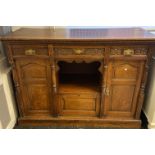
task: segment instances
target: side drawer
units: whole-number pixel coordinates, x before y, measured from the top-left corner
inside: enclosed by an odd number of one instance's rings
[[[147,47],[139,46],[125,46],[121,47],[123,46],[119,46],[117,47],[116,45],[115,47],[111,47],[110,50],[110,55],[121,55],[128,56],[132,56],[136,55],[134,56],[139,55],[147,55],[148,48]]]
[[[34,55],[32,56],[37,55],[48,55],[48,47],[45,45],[12,45],[11,47],[13,56],[29,56]]]

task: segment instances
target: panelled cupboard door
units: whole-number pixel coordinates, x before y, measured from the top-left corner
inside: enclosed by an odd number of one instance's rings
[[[110,118],[130,118],[130,119],[134,118],[135,113],[136,109],[137,99],[139,93],[141,80],[142,78],[145,61],[143,60],[120,60],[111,60],[111,61],[108,66],[107,79],[107,92],[108,92],[105,97],[104,109],[104,113],[105,117]]]
[[[51,85],[52,87],[51,80],[51,71],[50,64],[48,59],[30,58],[19,58],[21,59],[16,59],[16,66],[18,75],[21,94],[23,103],[22,104],[20,103],[21,108],[24,116],[28,116],[41,115],[46,116],[51,114],[52,110],[52,100],[51,96],[52,92]]]

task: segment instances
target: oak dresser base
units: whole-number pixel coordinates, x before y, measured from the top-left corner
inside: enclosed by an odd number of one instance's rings
[[[53,31],[46,29],[22,29],[0,38],[4,44],[10,65],[12,66],[12,74],[19,115],[18,122],[19,127],[30,127],[72,128],[141,128],[141,123],[140,116],[142,107],[145,100],[147,79],[149,68],[151,64],[151,59],[152,55],[155,51],[155,35],[152,34],[140,28],[84,29],[69,29],[64,30],[60,28]]]
[[[26,118],[19,118],[18,121],[18,125],[22,127],[41,127],[43,126],[57,128],[141,128],[141,121],[139,120],[118,120],[94,119],[74,119],[76,118],[70,119],[58,118],[40,119],[35,119],[24,117]]]

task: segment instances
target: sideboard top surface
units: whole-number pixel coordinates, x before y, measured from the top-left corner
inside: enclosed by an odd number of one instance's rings
[[[26,28],[22,28],[14,32],[9,33],[9,34],[2,37],[1,36],[1,40],[71,40],[75,41],[82,40],[125,40],[151,40],[155,41],[155,35],[150,33],[147,31],[141,28],[96,28],[87,28],[89,29],[83,28],[66,28],[68,29],[60,28],[56,28],[54,31],[49,29],[34,29]]]

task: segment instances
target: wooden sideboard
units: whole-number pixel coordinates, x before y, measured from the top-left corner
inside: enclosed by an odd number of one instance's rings
[[[102,127],[111,128],[141,128],[141,123],[140,116],[145,94],[145,87],[147,80],[147,74],[150,63],[151,55],[155,48],[155,36],[144,30],[139,28],[109,29],[82,29],[57,29],[54,31],[46,29],[21,29],[1,38],[5,46],[10,64],[12,65],[12,72],[14,84],[16,92],[16,96],[19,113],[18,124],[24,126],[43,126],[66,127],[71,127],[98,128]]]

